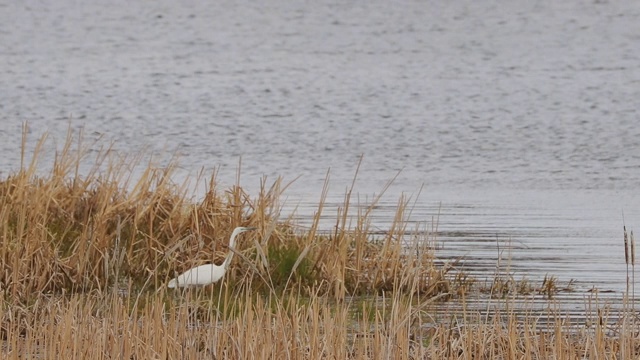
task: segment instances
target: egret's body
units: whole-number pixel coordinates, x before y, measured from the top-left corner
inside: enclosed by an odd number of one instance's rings
[[[222,265],[209,264],[201,265],[186,271],[170,281],[167,285],[168,288],[200,286],[204,286],[219,281],[224,275],[233,257],[233,251],[230,251]],[[236,227],[230,237],[229,248],[233,249],[236,238],[240,233],[256,229],[253,227]]]

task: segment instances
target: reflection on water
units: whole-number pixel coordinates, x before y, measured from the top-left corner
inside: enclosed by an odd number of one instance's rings
[[[561,287],[571,282],[572,291],[583,294],[597,289],[602,292],[613,291],[619,294],[626,290],[626,268],[624,255],[622,211],[627,219],[637,219],[640,215],[637,210],[638,198],[622,198],[614,191],[596,191],[587,196],[579,191],[549,191],[543,194],[538,191],[487,191],[472,198],[465,193],[452,194],[444,192],[424,193],[411,211],[407,226],[408,231],[431,231],[430,238],[435,239],[436,256],[442,261],[462,259],[461,265],[457,268],[483,279],[492,278],[496,271],[508,272],[518,279],[525,278],[540,285],[545,276],[556,276]],[[371,217],[373,228],[383,230],[389,228],[397,207],[397,201],[382,201],[376,207]],[[329,231],[334,226],[337,209],[342,206],[342,199],[336,197],[325,206],[323,227]],[[315,203],[297,204],[298,220],[305,226],[316,209]],[[627,223],[627,229],[633,228],[632,224]],[[501,197],[513,199],[510,203]]]

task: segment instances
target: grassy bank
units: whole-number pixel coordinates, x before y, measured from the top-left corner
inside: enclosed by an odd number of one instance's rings
[[[408,199],[399,199],[394,223],[382,234],[372,232],[370,217],[376,201],[350,218],[351,190],[347,194],[330,233],[317,231],[323,211],[326,185],[310,228],[302,229],[281,216],[280,199],[287,186],[279,180],[264,186],[258,194],[248,194],[239,186],[219,190],[214,174],[207,181],[207,192],[199,202],[189,198],[186,187],[172,183],[172,165],[161,169],[148,165],[133,182],[130,159],[113,159],[108,152],[97,155],[93,169],[80,175],[78,170],[87,152],[70,136],[49,173],[43,175],[34,161],[0,181],[0,284],[2,296],[0,337],[2,358],[166,359],[257,358],[329,359],[408,358],[458,359],[533,358],[633,358],[638,352],[635,312],[630,309],[610,317],[606,307],[596,304],[585,309],[587,320],[577,323],[558,311],[549,310],[542,324],[539,312],[524,316],[510,309],[512,298],[522,286],[497,273],[487,296],[504,305],[484,312],[467,310],[465,298],[483,290],[463,273],[455,270],[455,263],[436,265],[432,234],[407,230]],[[219,264],[227,252],[228,237],[235,226],[256,226],[259,231],[248,233],[236,245],[237,255],[222,282],[199,289],[171,291],[164,285],[179,272],[211,260]],[[442,314],[441,303],[456,303],[463,310]],[[548,281],[537,287],[529,285],[528,291],[553,293]]]

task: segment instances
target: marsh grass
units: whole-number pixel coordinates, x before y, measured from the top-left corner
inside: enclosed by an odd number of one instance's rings
[[[175,162],[162,169],[147,165],[134,180],[131,170],[141,158],[110,158],[108,149],[96,156],[94,167],[80,175],[80,166],[89,148],[70,134],[48,175],[38,173],[37,158],[45,140],[39,142],[31,163],[25,163],[24,144],[21,170],[0,181],[0,297],[0,357],[4,359],[47,358],[122,359],[251,359],[274,358],[309,359],[392,359],[633,358],[639,353],[635,346],[638,335],[633,305],[616,315],[595,297],[589,299],[585,321],[580,323],[550,306],[543,323],[539,312],[516,312],[514,298],[523,294],[508,267],[498,266],[489,299],[495,306],[479,312],[466,307],[466,297],[478,292],[478,282],[458,269],[458,260],[436,267],[432,233],[406,229],[412,206],[408,198],[400,197],[393,224],[383,233],[372,231],[371,216],[380,197],[365,205],[352,203],[353,186],[347,191],[331,232],[320,232],[319,225],[326,203],[328,176],[310,227],[303,230],[289,219],[280,219],[282,194],[288,186],[278,179],[270,185],[264,180],[257,198],[253,198],[238,185],[225,190],[218,189],[214,173],[206,182],[206,192],[200,201],[191,201],[186,186],[171,182]],[[220,262],[228,250],[238,253],[222,282],[201,288],[169,291],[164,284],[177,273],[205,262]],[[227,239],[233,227],[242,225],[259,227],[259,231],[238,242],[236,249],[227,249]],[[538,288],[551,293],[558,290],[551,276]],[[462,310],[442,313],[442,303],[459,303]],[[358,214],[354,217],[348,215],[354,207]]]

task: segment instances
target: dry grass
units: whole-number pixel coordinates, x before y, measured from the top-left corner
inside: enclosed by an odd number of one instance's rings
[[[303,231],[287,220],[279,220],[281,194],[288,187],[277,180],[253,198],[237,185],[223,192],[216,187],[215,174],[208,181],[207,193],[199,203],[188,200],[187,189],[171,182],[173,166],[161,169],[148,166],[133,183],[130,164],[137,159],[111,159],[108,150],[100,154],[93,169],[81,176],[78,170],[87,151],[70,136],[48,175],[38,175],[35,161],[0,182],[0,225],[1,357],[8,359],[40,358],[133,359],[289,358],[294,359],[521,359],[632,358],[640,354],[636,347],[637,327],[633,306],[627,306],[621,314],[609,317],[607,307],[596,303],[586,310],[588,322],[575,324],[558,310],[544,315],[552,321],[539,323],[540,314],[533,312],[524,317],[510,309],[511,294],[519,287],[498,273],[490,291],[500,294],[504,307],[484,313],[465,308],[465,299],[473,290],[474,280],[453,271],[455,263],[436,267],[430,234],[407,231],[408,199],[400,198],[394,223],[382,236],[372,236],[370,217],[377,200],[350,218],[351,190],[347,193],[331,234],[320,233],[318,228],[324,207],[326,185],[312,227]],[[175,273],[212,259],[220,263],[231,230],[238,225],[256,226],[261,230],[237,244],[238,255],[221,284],[185,291],[168,291],[164,285]],[[440,302],[460,302],[463,311],[438,316]],[[555,281],[552,277],[540,287],[545,294],[554,292]]]
[[[422,284],[416,291],[433,292],[434,279],[440,279],[442,274],[433,265],[428,243],[416,238],[418,253],[406,254],[402,240],[407,235],[401,221],[406,204],[399,203],[396,225],[381,239],[371,241],[368,214],[362,214],[354,228],[348,226],[349,195],[332,234],[321,236],[317,232],[326,193],[324,191],[312,228],[305,232],[294,231],[295,227],[287,221],[278,222],[279,199],[283,190],[279,179],[269,189],[264,186],[257,199],[253,199],[237,185],[224,192],[217,191],[214,175],[208,182],[208,189],[203,199],[196,203],[187,200],[186,189],[171,182],[173,165],[163,169],[147,167],[136,183],[130,185],[129,159],[107,163],[103,155],[88,175],[82,177],[76,173],[84,153],[74,154],[70,137],[48,176],[37,176],[35,163],[0,181],[0,230],[3,240],[0,250],[0,282],[3,291],[13,299],[27,300],[35,294],[48,293],[99,291],[131,282],[136,286],[160,287],[177,272],[214,258],[217,262],[225,250],[229,233],[236,226],[255,226],[261,229],[256,239],[239,243],[238,249],[249,265],[235,268],[226,278],[231,281],[248,277],[259,278],[270,287],[279,288],[298,285],[311,286],[339,298],[355,292],[374,293],[392,289],[398,280],[407,285],[414,279]]]

